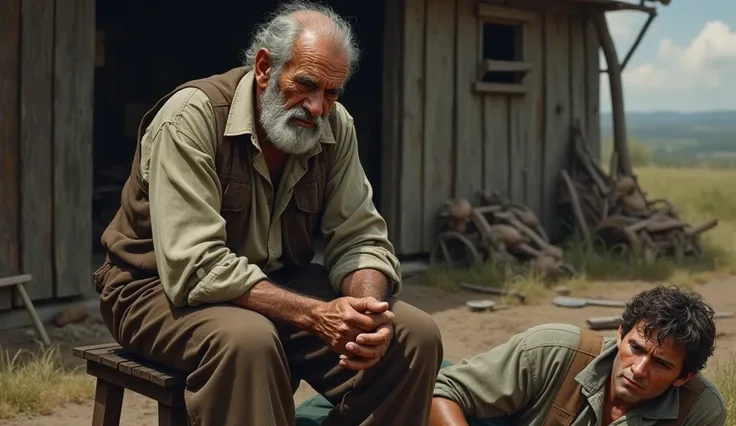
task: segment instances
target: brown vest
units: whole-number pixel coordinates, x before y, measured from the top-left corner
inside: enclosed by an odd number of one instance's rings
[[[252,189],[251,174],[252,165],[248,151],[254,148],[248,135],[229,137],[223,135],[233,97],[239,82],[248,71],[246,67],[239,67],[221,74],[184,83],[158,101],[154,107],[143,116],[138,132],[137,145],[130,174],[122,190],[120,208],[102,236],[102,244],[108,250],[107,258],[109,262],[130,273],[133,280],[152,277],[158,274],[153,245],[149,207],[148,186],[140,174],[140,154],[141,140],[145,130],[164,103],[177,91],[186,87],[196,87],[207,95],[213,107],[218,138],[216,146],[216,170],[223,192],[222,203],[220,213],[226,222],[226,245],[234,252],[248,236],[247,223],[251,210]],[[323,151],[309,159],[307,172],[296,185],[291,199],[282,216],[283,252],[282,260],[287,268],[307,265],[315,257],[312,237],[321,217],[323,206],[323,193],[333,153],[332,147],[323,145]],[[93,276],[99,292],[103,285],[99,269]],[[334,133],[336,114],[330,114],[330,124]]]
[[[586,330],[582,330],[575,354],[568,367],[566,375],[550,410],[548,411],[544,426],[570,426],[581,410],[586,398],[582,393],[582,387],[574,378],[600,353],[603,338],[599,334]],[[656,425],[678,426],[682,425],[700,394],[704,390],[705,385],[698,375],[696,377],[680,388],[679,409],[678,417],[673,420],[657,421]]]

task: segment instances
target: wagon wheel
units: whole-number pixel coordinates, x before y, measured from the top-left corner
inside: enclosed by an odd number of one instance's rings
[[[627,227],[632,223],[627,218],[619,216],[610,216],[599,223],[594,232],[596,244],[602,245],[604,249],[613,251],[617,254],[623,254],[628,252],[637,257],[641,256],[642,250],[642,243],[639,237],[635,233],[628,230]]]
[[[641,230],[638,236],[642,244],[641,248],[645,263],[651,264],[655,262],[660,255],[660,248],[655,244],[653,240],[645,230]]]
[[[684,232],[680,230],[673,230],[669,235],[669,239],[672,245],[675,261],[678,265],[683,263],[685,258],[685,250],[687,247],[687,243]]]
[[[454,231],[446,231],[437,235],[436,242],[430,253],[430,265],[447,265],[451,267],[467,267],[477,262],[481,262],[482,259],[474,243],[464,235]]]

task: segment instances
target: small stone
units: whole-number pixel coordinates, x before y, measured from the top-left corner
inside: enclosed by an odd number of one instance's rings
[[[568,288],[564,286],[556,286],[554,290],[556,293],[562,296],[567,296],[571,294],[571,290]]]

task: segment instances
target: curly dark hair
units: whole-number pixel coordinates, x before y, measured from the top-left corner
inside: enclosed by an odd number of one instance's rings
[[[629,301],[622,316],[622,330],[624,335],[640,323],[644,337],[658,343],[671,338],[677,345],[686,349],[686,355],[680,376],[685,376],[690,373],[704,368],[708,359],[714,353],[716,329],[714,319],[714,311],[703,299],[699,293],[682,289],[676,286],[665,287],[661,285],[638,294]]]

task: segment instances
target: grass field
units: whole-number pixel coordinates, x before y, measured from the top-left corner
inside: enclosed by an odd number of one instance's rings
[[[704,374],[715,383],[722,395],[729,415],[726,422],[726,426],[736,426],[736,416],[732,413],[736,413],[736,359],[732,359],[719,363],[711,369],[708,369]]]
[[[645,167],[637,169],[640,184],[647,193],[649,198],[667,198],[678,208],[685,219],[694,224],[714,218],[719,220],[718,226],[704,234],[703,241],[714,261],[714,268],[726,268],[730,271],[736,259],[736,170],[720,169],[689,169]]]

